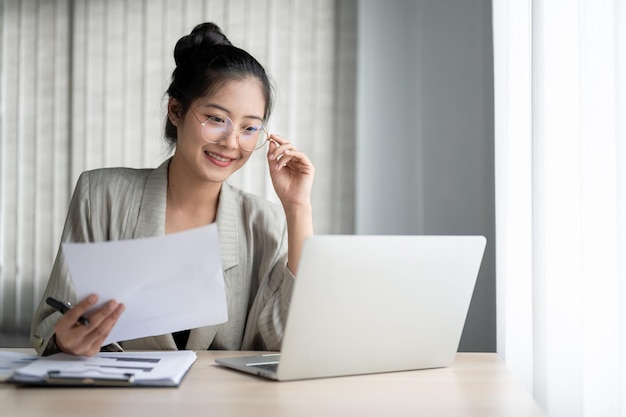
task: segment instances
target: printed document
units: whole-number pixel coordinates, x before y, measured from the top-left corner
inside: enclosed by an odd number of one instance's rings
[[[227,308],[217,228],[214,224],[163,236],[131,240],[90,243],[63,243],[63,251],[79,301],[91,294],[98,294],[99,300],[98,307],[107,301],[113,299],[125,305],[125,310],[103,345],[115,342],[168,333],[227,322]]]
[[[116,352],[101,352],[91,357],[76,356],[64,353],[59,353],[37,359],[24,366],[18,368],[8,382],[43,385],[59,384],[64,385],[85,385],[156,386],[178,386],[197,357],[196,352],[189,350],[179,351]]]
[[[8,351],[0,351],[0,381],[3,381],[9,378],[18,369],[38,359],[39,359],[39,355]]]

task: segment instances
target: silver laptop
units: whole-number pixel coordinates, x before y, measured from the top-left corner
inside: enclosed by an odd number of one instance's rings
[[[281,381],[445,367],[451,364],[456,354],[487,240],[481,236],[375,236],[353,235],[317,235],[307,239],[304,244],[280,353],[216,359],[217,364],[263,377]]]

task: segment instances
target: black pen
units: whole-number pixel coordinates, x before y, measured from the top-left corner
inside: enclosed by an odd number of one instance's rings
[[[46,300],[47,304],[56,310],[64,314],[72,308],[68,302],[62,302],[49,296]],[[78,322],[83,325],[88,326],[89,322],[87,318],[81,315],[78,319]]]

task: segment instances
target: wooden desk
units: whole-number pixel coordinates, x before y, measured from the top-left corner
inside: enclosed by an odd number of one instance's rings
[[[198,353],[198,358],[179,388],[47,388],[19,387],[9,384],[0,384],[0,406],[5,416],[83,417],[114,416],[277,416],[301,417],[306,416],[428,416],[533,417],[546,415],[529,394],[511,376],[497,355],[490,353],[459,353],[452,367],[439,369],[288,382],[274,382],[220,367],[213,362],[215,357],[250,354],[245,352],[204,351]]]

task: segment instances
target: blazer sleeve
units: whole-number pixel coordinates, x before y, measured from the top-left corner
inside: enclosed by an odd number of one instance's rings
[[[251,312],[251,317],[258,320],[258,330],[264,345],[264,350],[280,350],[284,333],[293,287],[295,282],[295,278],[288,268],[285,254],[284,258],[275,264],[273,269],[262,284],[256,297],[259,304],[258,311],[258,317]]]
[[[34,314],[30,334],[31,344],[40,355],[45,355],[57,352],[58,348],[54,342],[54,326],[62,315],[50,307],[45,303],[45,299],[50,296],[62,300],[66,300],[75,303],[76,299],[75,292],[63,254],[60,244],[48,283],[40,303]],[[71,200],[62,236],[61,242],[88,242],[93,235],[93,231],[90,227],[89,215],[90,211],[88,194],[89,190],[89,176],[83,172],[78,181]]]
[[[249,219],[253,225],[248,236],[254,236],[249,246],[253,252],[254,264],[251,275],[253,299],[248,315],[242,348],[244,350],[280,350],[293,289],[295,278],[287,266],[287,228],[282,209],[272,204],[256,201],[259,205],[252,210],[248,211]]]

